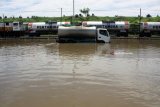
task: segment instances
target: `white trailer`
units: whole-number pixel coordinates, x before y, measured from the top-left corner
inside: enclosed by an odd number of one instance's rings
[[[151,37],[152,35],[152,34],[156,33],[160,34],[160,22],[142,22],[140,28],[140,35],[141,37],[146,36]]]
[[[82,24],[84,26],[96,26],[98,28],[104,28],[108,29],[109,32],[117,35],[118,36],[126,36],[127,37],[128,36],[128,32],[130,27],[130,23],[127,21],[83,21]]]

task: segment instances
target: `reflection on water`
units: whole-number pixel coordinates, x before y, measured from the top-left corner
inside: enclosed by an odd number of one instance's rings
[[[160,103],[160,74],[159,70],[160,60],[160,41],[156,40],[113,40],[111,44],[100,44],[88,43],[78,44],[80,43],[72,44],[62,44],[54,43],[50,40],[27,40],[15,41],[0,41],[0,63],[1,67],[0,72],[0,107],[159,107]]]

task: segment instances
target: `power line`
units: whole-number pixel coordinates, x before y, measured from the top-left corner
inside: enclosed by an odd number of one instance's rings
[[[23,12],[62,12],[60,10],[54,11],[50,11],[46,10],[48,11],[20,11]],[[65,12],[73,12],[71,11],[62,11]]]

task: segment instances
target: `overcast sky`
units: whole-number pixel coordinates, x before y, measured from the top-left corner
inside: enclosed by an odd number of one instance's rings
[[[83,8],[88,7],[90,10],[90,14],[94,13],[97,16],[113,16],[117,15],[122,16],[138,16],[139,14],[139,10],[141,7],[142,11],[142,15],[145,16],[150,13],[153,17],[154,16],[160,15],[160,0],[74,0],[75,2],[75,13],[77,14],[81,13],[78,11]],[[67,15],[65,16],[71,15],[73,14],[72,9],[73,11],[73,0],[0,0],[0,16],[2,16],[4,14],[8,16],[8,17],[13,16],[19,16],[21,15],[22,17],[33,16],[48,16],[52,17],[55,16],[59,16],[61,15],[60,10],[61,7],[63,10],[63,15]]]

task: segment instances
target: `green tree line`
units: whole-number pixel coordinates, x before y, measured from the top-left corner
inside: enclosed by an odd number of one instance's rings
[[[139,23],[139,17],[127,17],[117,16],[113,17],[105,16],[103,17],[91,15],[91,16],[84,17],[80,14],[77,15],[76,14],[74,18],[71,17],[73,16],[63,16],[61,20],[61,17],[38,17],[38,16],[27,18],[12,18],[14,17],[10,18],[4,18],[4,19],[0,17],[0,22],[12,22],[16,21],[23,22],[39,22],[54,21],[72,21],[76,22],[81,21],[128,21],[132,23]],[[157,17],[142,17],[141,20],[143,22],[149,22],[147,21],[154,22],[160,22],[160,18],[159,16]]]

